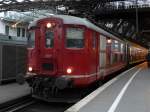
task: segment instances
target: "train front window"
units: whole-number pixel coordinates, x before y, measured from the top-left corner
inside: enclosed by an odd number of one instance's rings
[[[47,28],[45,32],[46,44],[47,49],[48,48],[52,48],[54,45],[54,33],[53,29],[49,28]]]
[[[80,28],[67,28],[66,33],[66,47],[69,48],[83,48],[84,46],[84,30]]]
[[[30,30],[28,33],[28,47],[33,48],[35,47],[35,30]]]

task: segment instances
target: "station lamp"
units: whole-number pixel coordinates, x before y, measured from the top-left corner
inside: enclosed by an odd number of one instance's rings
[[[16,28],[16,24],[14,24],[13,23],[12,28]]]
[[[25,0],[16,0],[19,2],[23,2]]]

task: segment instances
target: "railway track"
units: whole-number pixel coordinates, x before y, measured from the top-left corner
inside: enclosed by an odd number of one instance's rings
[[[16,105],[11,108],[10,108],[5,112],[17,112],[22,109],[27,107],[35,103],[35,101],[29,101],[22,103],[21,101],[21,104],[20,104],[16,106]]]
[[[30,95],[26,95],[28,96],[24,96],[20,98],[10,101],[6,102],[7,103],[0,104],[0,112],[15,112],[20,109],[23,108],[24,108],[30,105],[35,103],[35,100],[32,99]]]
[[[50,112],[48,111],[55,112],[62,112],[64,111],[72,105],[73,104],[63,103],[50,103],[39,100],[36,100],[34,99],[30,96],[24,96],[24,97],[16,99],[17,100],[10,101],[3,104],[0,104],[0,112]]]
[[[41,101],[37,101],[37,102],[28,106],[24,108],[21,108],[13,112],[63,112],[68,108],[72,105],[71,104],[59,103],[49,103]]]
[[[36,100],[31,97],[31,95],[27,95],[29,96],[25,96],[21,98],[15,99],[17,100],[12,101],[2,104],[0,104],[0,112],[62,112],[64,111],[72,105],[73,103],[70,104],[66,103],[56,103],[52,102],[54,103],[45,102],[40,100]],[[94,90],[97,89],[98,86],[92,86],[94,87],[89,87],[88,90],[88,92],[82,96],[82,98],[86,96],[86,95],[90,93]],[[105,83],[106,82],[117,75],[121,72],[123,71],[119,71],[119,72],[113,75],[107,79],[106,80],[106,81],[102,83]],[[78,92],[79,94],[79,91]]]

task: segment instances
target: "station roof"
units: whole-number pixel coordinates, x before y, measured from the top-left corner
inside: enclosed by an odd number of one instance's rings
[[[150,12],[150,0],[0,0],[0,12],[7,13],[5,12],[10,11],[11,15],[15,12],[14,17],[17,17],[14,19],[18,19],[20,20],[29,22],[39,17],[46,17],[52,14],[61,14],[72,15],[80,17],[86,18],[91,21],[95,24],[100,26],[111,32],[121,36],[122,37],[128,38],[135,42],[138,41],[141,45],[145,46],[146,44],[146,47],[148,43],[144,43],[150,41],[149,36],[150,38],[150,23],[148,22],[150,18],[150,16],[148,16]],[[138,8],[139,14],[139,32],[136,31],[135,14],[135,9]],[[128,33],[124,34],[124,33],[120,34],[121,29],[122,30],[126,32]],[[8,17],[4,16],[5,19],[9,19],[9,17],[11,18],[14,16],[10,16]],[[115,12],[119,12],[121,13],[116,13],[117,16],[113,15],[114,13]],[[115,24],[119,25],[114,28]],[[124,25],[125,27],[127,26],[128,27],[124,30]],[[144,18],[145,19],[141,19],[140,16]],[[15,15],[19,15],[20,13],[20,17]],[[111,19],[113,21],[110,21],[110,17]],[[114,30],[112,29],[117,29],[119,30]],[[134,37],[137,36],[137,38]],[[120,28],[123,27],[122,29]],[[138,33],[139,35],[136,34]]]

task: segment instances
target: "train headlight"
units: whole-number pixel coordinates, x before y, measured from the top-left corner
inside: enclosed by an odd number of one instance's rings
[[[72,69],[70,68],[68,68],[67,71],[68,74],[71,74],[72,73]]]
[[[47,23],[47,28],[51,28],[52,26],[52,24],[51,23]]]
[[[34,69],[31,67],[29,67],[28,70],[30,72]]]

